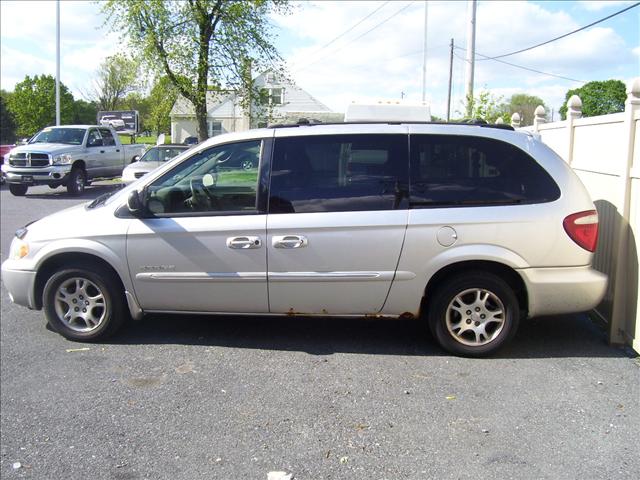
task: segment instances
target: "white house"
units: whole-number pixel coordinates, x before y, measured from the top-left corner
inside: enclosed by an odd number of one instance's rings
[[[294,84],[270,72],[266,72],[254,79],[254,85],[261,91],[260,100],[252,107],[254,119],[251,123],[249,117],[240,106],[240,100],[236,92],[225,92],[219,93],[209,92],[207,96],[207,121],[209,137],[223,133],[247,130],[252,127],[266,126],[266,123],[294,122],[301,118],[306,118],[329,122],[341,122],[345,116],[340,113],[334,113],[329,108],[305,91]],[[179,97],[171,112],[171,137],[173,143],[182,143],[186,137],[197,136],[197,125],[194,106],[183,97]],[[268,112],[269,120],[259,113],[264,113]]]

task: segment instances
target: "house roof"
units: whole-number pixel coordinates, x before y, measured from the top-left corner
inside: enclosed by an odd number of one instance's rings
[[[331,113],[330,109],[307,92],[291,82],[270,72],[266,72],[254,78],[254,84],[260,88],[284,88],[284,104],[273,107],[275,115],[285,115],[292,112],[301,112],[318,113],[322,112]],[[233,90],[223,92],[207,92],[207,107],[208,117],[229,118],[241,116],[237,100],[237,95]],[[171,116],[192,116],[196,114],[193,104],[180,95],[172,107]]]

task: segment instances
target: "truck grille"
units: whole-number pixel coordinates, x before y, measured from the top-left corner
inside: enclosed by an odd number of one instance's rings
[[[12,166],[21,167],[43,167],[49,165],[49,155],[42,153],[18,153],[11,156],[8,163]]]

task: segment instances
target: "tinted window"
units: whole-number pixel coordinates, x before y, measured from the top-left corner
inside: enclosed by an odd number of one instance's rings
[[[99,146],[98,144],[99,142],[97,141],[101,140],[101,137],[97,129],[91,129],[89,132],[87,140],[87,146]]]
[[[186,148],[174,147],[152,147],[143,155],[140,161],[145,162],[164,162],[169,160],[173,158],[181,153],[186,150]]]
[[[478,137],[435,135],[412,135],[411,140],[411,207],[425,207],[434,206],[510,204],[548,202],[559,198],[560,192],[558,186],[544,169],[529,155],[513,145],[497,140]]]
[[[110,130],[108,129],[100,129],[100,131],[103,141],[103,145],[106,146],[115,146],[116,144],[115,140]]]
[[[189,158],[170,170],[147,187],[147,205],[150,211],[156,214],[166,214],[204,212],[241,212],[256,211],[258,169],[261,147],[261,140],[254,140],[216,146],[198,153]]]
[[[286,138],[276,139],[272,169],[269,205],[269,213],[320,212],[370,210],[388,210],[408,207],[406,195],[408,174],[407,137],[403,135],[331,135]]]

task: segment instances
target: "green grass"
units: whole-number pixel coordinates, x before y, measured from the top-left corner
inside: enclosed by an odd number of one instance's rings
[[[257,169],[246,171],[222,171],[218,172],[218,178],[216,184],[222,186],[240,186],[242,185],[255,187],[257,180]]]
[[[155,145],[157,140],[157,136],[153,135],[154,136],[140,136],[136,137],[136,143],[141,143]],[[127,135],[119,135],[122,144],[131,144],[131,137]],[[166,135],[165,136],[165,144],[171,143],[171,137]]]

